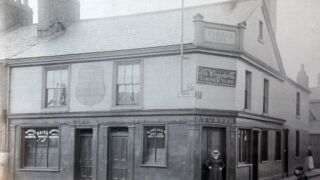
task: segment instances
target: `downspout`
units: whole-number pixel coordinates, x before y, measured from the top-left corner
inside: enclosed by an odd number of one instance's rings
[[[180,73],[181,78],[180,81],[181,79],[180,86],[180,92],[182,96],[184,93],[184,76],[183,78],[184,72],[184,66],[183,68],[184,64],[184,0],[181,0],[181,35],[180,52],[180,71],[181,75]]]

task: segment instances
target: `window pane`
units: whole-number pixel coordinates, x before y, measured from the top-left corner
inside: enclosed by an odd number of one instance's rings
[[[140,85],[134,85],[134,90],[133,88],[134,93],[133,91],[134,99],[134,104],[139,104],[140,102],[139,103],[140,97],[139,98],[140,90]]]
[[[61,73],[61,86],[63,87],[67,87],[68,77],[67,73],[69,72],[66,70],[62,70],[60,71]]]
[[[53,88],[53,83],[54,85],[53,78],[53,71],[47,71],[47,81],[46,79],[47,83],[47,88]]]
[[[281,160],[281,132],[276,132],[276,134],[275,141],[276,139],[275,145],[276,143],[275,148],[275,160]]]
[[[125,103],[125,85],[118,85],[117,90],[117,104],[121,104]]]
[[[46,129],[39,129],[37,130],[36,151],[36,167],[45,167],[47,166],[47,162],[48,138],[48,130]]]
[[[263,161],[267,161],[268,159],[268,131],[262,131],[261,138],[261,160]]]
[[[118,68],[117,81],[118,84],[124,84],[124,80],[125,70],[125,66],[123,65],[118,65]]]
[[[24,166],[27,167],[34,167],[35,165],[35,159],[36,141],[36,130],[32,129],[26,129],[24,135],[25,142],[24,157]]]
[[[127,84],[131,84],[132,82],[132,65],[126,65],[125,72],[125,83]]]
[[[135,84],[139,84],[140,80],[140,65],[138,64],[134,64],[133,67],[133,83]]]
[[[59,139],[59,130],[56,128],[49,130],[49,141],[48,158],[48,167],[58,167],[59,157],[59,145],[58,147]]]

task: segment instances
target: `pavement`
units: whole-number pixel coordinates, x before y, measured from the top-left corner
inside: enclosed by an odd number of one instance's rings
[[[319,178],[319,180],[320,180],[320,173],[320,169],[314,169],[310,171],[306,171],[305,174],[309,177],[307,178],[313,179],[317,179]],[[295,180],[298,178],[295,176],[291,176],[289,177],[281,179],[283,180]],[[316,178],[317,176],[318,178]]]

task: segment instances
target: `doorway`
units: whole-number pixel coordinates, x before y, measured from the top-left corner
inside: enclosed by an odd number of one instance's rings
[[[127,180],[128,178],[127,170],[128,170],[127,164],[128,164],[127,160],[128,154],[128,128],[112,128],[109,135],[108,144],[108,169],[107,174],[108,180]]]
[[[75,180],[92,180],[92,136],[93,132],[92,129],[78,129],[80,130],[76,130],[75,149],[75,171],[74,176],[75,174]]]
[[[254,130],[253,131],[252,151],[252,180],[258,180],[259,178],[259,135],[260,131]]]
[[[288,160],[289,158],[288,159],[289,152],[288,154],[289,150],[289,131],[290,130],[286,129],[284,131],[284,173],[286,177],[289,175],[289,165]]]
[[[223,179],[225,179],[227,165],[226,160],[226,132],[225,128],[204,127],[202,130],[201,140],[202,148],[201,146],[202,162],[202,173],[201,171],[202,180],[207,180],[209,171],[205,165],[206,161],[211,158],[211,155],[212,151],[217,150],[220,152],[221,156],[222,159],[225,164],[225,168],[224,168],[222,173],[223,175]]]

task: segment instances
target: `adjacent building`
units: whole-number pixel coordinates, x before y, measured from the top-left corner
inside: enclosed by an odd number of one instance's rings
[[[308,144],[309,96],[310,91],[303,83],[303,77],[298,84],[286,76],[274,35],[273,26],[275,4],[266,0],[252,0],[232,1],[185,8],[148,13],[91,20],[79,20],[79,4],[77,0],[72,0],[68,3],[59,0],[39,2],[39,24],[24,26],[5,33],[6,38],[25,32],[24,42],[27,47],[11,56],[6,56],[8,76],[9,167],[8,179],[40,179],[44,180],[59,179],[117,179],[153,180],[173,179],[206,180],[207,170],[203,165],[213,150],[219,150],[226,165],[223,171],[224,179],[228,180],[261,179],[278,179],[292,173],[295,167],[304,164]]]
[[[310,119],[309,128],[310,126],[309,144],[311,148],[313,155],[315,168],[320,168],[320,74],[318,74],[318,84],[316,87],[312,87],[310,88],[312,92],[310,95]]]

